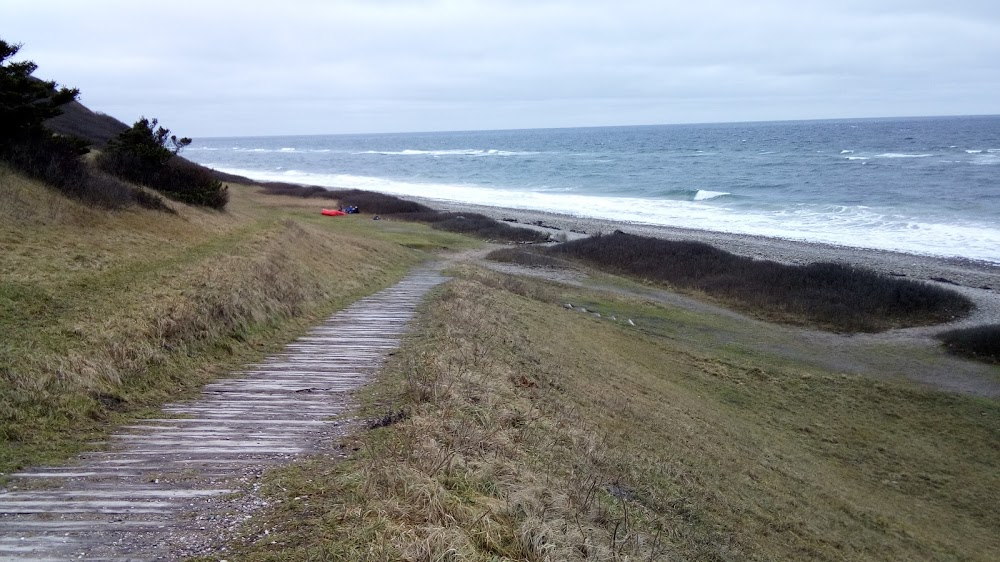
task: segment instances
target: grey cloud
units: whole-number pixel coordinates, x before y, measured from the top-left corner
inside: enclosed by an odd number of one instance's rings
[[[40,64],[39,74],[83,89],[85,103],[125,120],[153,114],[184,135],[260,134],[530,127],[853,116],[1000,112],[990,95],[1000,82],[1000,3],[980,1],[940,2],[923,1],[841,2],[704,0],[699,2],[607,1],[395,1],[175,2],[157,5],[112,1],[36,3],[10,0],[0,19],[12,22],[4,39],[25,42],[24,54]]]

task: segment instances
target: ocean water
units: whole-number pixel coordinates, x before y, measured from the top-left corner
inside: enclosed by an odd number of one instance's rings
[[[578,216],[793,239],[930,255],[960,257],[1000,263],[1000,116],[983,117],[880,119],[426,133],[220,138],[197,139],[184,153],[192,160],[220,170],[258,179],[334,187],[356,188],[449,201],[559,212]]]

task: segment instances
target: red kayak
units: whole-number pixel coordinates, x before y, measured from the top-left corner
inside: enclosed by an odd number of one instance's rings
[[[348,214],[343,211],[338,210],[334,209],[322,209],[321,214],[328,216],[344,216]]]

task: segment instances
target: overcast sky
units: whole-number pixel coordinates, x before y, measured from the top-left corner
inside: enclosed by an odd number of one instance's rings
[[[0,39],[25,44],[19,57],[37,62],[37,76],[80,88],[83,104],[132,124],[140,116],[156,117],[175,132],[192,137],[219,136],[491,129],[889,116],[1000,114],[1000,0],[779,0],[765,1],[727,0],[421,1],[417,0],[321,1],[201,1],[3,0],[0,10]]]

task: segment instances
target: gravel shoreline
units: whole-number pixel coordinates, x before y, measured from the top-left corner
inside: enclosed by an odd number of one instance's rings
[[[707,243],[739,255],[793,264],[803,264],[815,262],[839,262],[864,267],[884,274],[924,281],[961,292],[976,303],[977,309],[970,317],[955,324],[961,326],[1000,322],[1000,264],[965,259],[928,256],[881,250],[841,246],[752,235],[738,234],[578,217],[554,213],[411,198],[434,208],[447,211],[478,213],[500,220],[512,221],[519,225],[541,230],[570,239],[601,233],[609,234],[617,230],[629,233],[672,240],[693,240]]]

